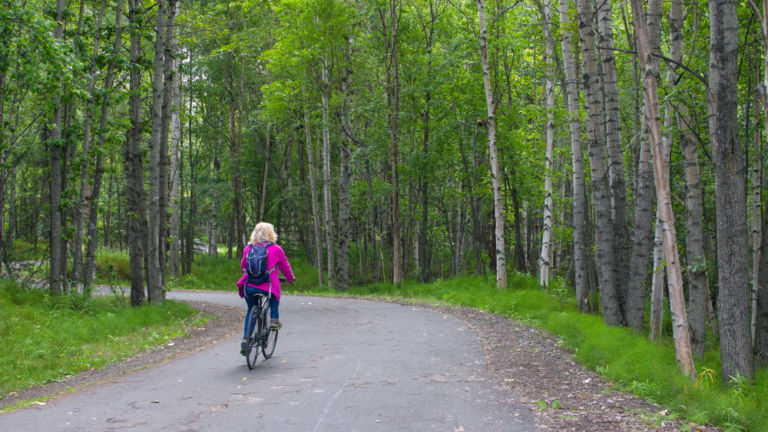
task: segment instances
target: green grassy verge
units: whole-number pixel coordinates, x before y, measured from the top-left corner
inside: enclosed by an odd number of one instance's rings
[[[161,305],[130,307],[124,298],[110,297],[86,299],[79,295],[50,296],[47,291],[36,289],[24,289],[7,280],[0,280],[0,336],[2,343],[0,354],[0,396],[38,384],[53,381],[84,370],[102,367],[184,334],[184,323],[202,319],[187,304],[168,301]]]

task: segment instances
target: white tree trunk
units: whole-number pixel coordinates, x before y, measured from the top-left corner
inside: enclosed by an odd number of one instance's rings
[[[544,0],[542,19],[547,42],[545,53],[545,61],[547,65],[547,76],[544,81],[544,89],[545,107],[547,111],[547,120],[545,128],[545,162],[544,185],[545,195],[543,211],[543,221],[541,251],[539,259],[540,286],[547,287],[549,282],[550,260],[551,255],[553,222],[553,189],[551,176],[554,144],[554,80],[555,74],[554,61],[555,43],[551,33],[551,22],[552,16],[550,0]]]
[[[329,101],[331,88],[328,77],[328,70],[327,59],[323,59],[322,66],[322,81],[323,89],[321,93],[322,105],[322,124],[323,146],[323,179],[324,201],[324,221],[326,237],[328,285],[330,289],[334,289],[334,252],[333,248],[334,242],[334,234],[332,226],[331,178],[331,174],[329,120]]]
[[[581,138],[581,123],[579,117],[579,98],[577,85],[578,81],[576,62],[573,55],[574,49],[570,31],[561,31],[561,47],[564,63],[566,82],[566,94],[569,129],[571,144],[572,186],[573,261],[574,265],[574,282],[577,300],[581,311],[586,313],[589,309],[589,290],[587,280],[586,240],[586,229],[585,208],[586,203],[583,158],[583,150]],[[560,16],[560,25],[562,29],[570,29],[570,2],[566,0],[560,0],[559,4]]]
[[[496,281],[497,287],[506,288],[507,283],[504,227],[504,217],[500,183],[500,174],[496,144],[496,129],[495,106],[493,89],[491,85],[486,26],[483,0],[477,0],[480,34],[480,43],[484,86],[485,92],[488,117],[487,122],[491,176],[493,194],[495,227]]]
[[[644,17],[641,0],[632,0],[633,17],[639,55],[644,71],[644,91],[654,162],[654,170],[657,198],[657,203],[663,224],[663,238],[670,297],[670,304],[673,326],[676,360],[683,375],[690,377],[696,375],[691,352],[685,300],[683,292],[683,282],[677,247],[674,216],[672,209],[671,195],[668,178],[668,171],[663,148],[658,95],[657,70],[653,71],[648,31]]]

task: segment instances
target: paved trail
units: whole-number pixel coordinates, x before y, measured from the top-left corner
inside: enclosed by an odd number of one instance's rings
[[[280,332],[276,352],[270,360],[259,359],[256,369],[248,370],[239,351],[240,335],[206,349],[170,362],[48,401],[45,406],[35,406],[0,415],[0,431],[243,431],[247,430],[308,432],[315,431],[491,431],[518,432],[538,430],[534,414],[500,388],[486,372],[483,350],[475,334],[463,323],[433,310],[362,300],[285,296],[280,309],[285,326]],[[244,306],[244,302],[232,293],[174,292],[171,298]]]

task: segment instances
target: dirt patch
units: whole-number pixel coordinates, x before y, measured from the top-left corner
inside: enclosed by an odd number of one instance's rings
[[[556,431],[598,431],[602,432],[635,431],[687,431],[714,432],[720,430],[714,427],[693,425],[667,418],[665,411],[660,406],[631,395],[612,390],[610,384],[594,372],[575,362],[571,354],[559,347],[557,339],[538,329],[508,319],[504,317],[467,308],[436,307],[425,305],[466,322],[468,326],[478,332],[483,343],[489,370],[498,380],[499,384],[529,406],[545,429]]]
[[[117,363],[110,364],[100,369],[92,369],[70,376],[66,376],[57,381],[34,386],[22,391],[0,396],[0,410],[15,406],[20,402],[34,400],[38,400],[59,395],[73,390],[80,389],[96,384],[139,370],[166,362],[175,358],[202,350],[229,337],[242,329],[243,312],[238,308],[214,304],[198,302],[190,302],[191,306],[205,316],[212,317],[203,326],[187,328],[187,336],[173,339],[162,345],[123,360]]]

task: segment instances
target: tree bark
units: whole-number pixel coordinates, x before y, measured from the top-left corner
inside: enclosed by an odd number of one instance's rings
[[[580,120],[577,67],[574,57],[574,46],[571,33],[565,30],[570,28],[570,2],[566,0],[559,0],[561,35],[561,47],[565,72],[566,84],[565,88],[571,149],[572,179],[572,213],[574,286],[580,311],[585,313],[590,311],[589,298],[589,286],[587,277],[586,234],[586,220],[585,215],[586,203],[581,124]]]
[[[615,282],[614,232],[611,211],[611,203],[608,160],[602,135],[599,130],[603,116],[597,68],[597,55],[592,24],[594,15],[589,1],[580,1],[579,6],[579,25],[582,45],[583,78],[587,108],[587,140],[589,151],[591,178],[594,201],[597,271],[603,320],[609,325],[623,325],[623,318]]]
[[[173,80],[171,97],[174,108],[171,115],[171,138],[170,173],[169,177],[170,185],[170,212],[169,235],[169,263],[168,270],[171,276],[179,275],[180,260],[181,220],[182,213],[180,204],[181,192],[180,183],[181,179],[180,171],[182,161],[181,156],[181,149],[183,142],[180,111],[183,107],[180,85],[181,79],[178,59],[174,58],[174,69],[179,75],[179,79]]]
[[[131,302],[134,306],[143,304],[145,300],[144,283],[144,246],[148,233],[146,215],[144,184],[141,148],[142,125],[141,120],[141,67],[139,61],[141,50],[141,37],[140,16],[142,7],[139,0],[129,0],[129,22],[131,46],[130,51],[130,78],[129,117],[132,125],[127,132],[127,139],[124,156],[126,175],[126,190],[128,225],[128,240],[131,282]]]
[[[659,211],[663,225],[663,238],[670,298],[670,304],[673,326],[676,360],[683,375],[690,377],[696,375],[691,352],[687,318],[677,243],[668,174],[662,140],[661,121],[659,109],[657,77],[659,74],[651,59],[652,54],[648,28],[643,16],[643,9],[640,0],[632,0],[632,6],[639,57],[644,67],[644,95],[646,102],[646,113],[648,120],[654,164],[654,172]]]
[[[65,145],[62,141],[63,105],[62,101],[63,85],[61,78],[53,95],[54,109],[52,122],[53,128],[51,132],[49,144],[51,155],[50,201],[51,209],[50,232],[50,259],[49,282],[51,292],[55,294],[61,294],[63,289],[62,282],[64,267],[62,256],[63,242],[62,238],[63,230],[63,212],[61,206],[61,201],[63,189],[62,182],[63,171],[62,166],[62,155]],[[64,0],[56,0],[56,26],[54,37],[59,44],[63,42],[63,13],[66,6]]]
[[[161,146],[163,123],[164,67],[166,24],[166,0],[157,0],[157,15],[155,25],[155,36],[152,83],[151,131],[150,140],[149,212],[149,232],[147,256],[147,267],[148,297],[149,303],[162,303],[162,293],[160,267],[160,226],[162,222],[160,204],[160,170]]]
[[[709,0],[710,22],[710,58],[707,101],[715,180],[715,197],[719,291],[718,296],[718,312],[722,370],[722,375],[725,385],[731,385],[734,377],[743,377],[750,381],[755,377],[751,344],[749,304],[749,275],[747,261],[747,236],[745,174],[746,169],[743,149],[739,139],[737,126],[737,59],[739,42],[737,14],[737,2],[733,0]]]
[[[608,152],[611,199],[611,206],[612,226],[614,230],[614,282],[619,299],[623,314],[629,272],[630,253],[629,236],[627,221],[627,203],[621,137],[620,99],[614,49],[612,10],[612,4],[610,0],[598,1],[598,40],[599,54],[602,65],[605,111],[605,128],[606,144]]]
[[[495,105],[493,90],[490,79],[490,71],[485,13],[483,0],[476,0],[478,10],[480,47],[487,113],[486,125],[488,134],[490,166],[494,208],[495,236],[496,284],[498,288],[506,288],[507,284],[506,263],[504,220],[499,164],[496,143],[496,128]]]
[[[549,283],[550,259],[551,255],[553,222],[553,190],[551,174],[553,163],[554,141],[554,112],[555,104],[554,89],[555,69],[554,64],[555,42],[551,32],[552,16],[550,0],[545,0],[543,4],[542,18],[545,35],[547,39],[547,44],[545,50],[545,62],[547,66],[547,76],[544,81],[544,86],[545,107],[547,111],[547,119],[545,127],[545,161],[544,188],[545,196],[543,210],[541,253],[539,257],[539,286],[547,287]]]
[[[392,189],[391,204],[392,261],[393,269],[393,283],[398,284],[403,280],[402,267],[402,251],[400,225],[399,192],[399,176],[398,172],[399,156],[399,134],[400,96],[398,38],[399,16],[398,12],[400,0],[389,0],[389,32],[386,44],[387,55],[386,62],[387,97],[388,115],[390,130],[390,176]],[[387,28],[385,16],[381,14],[383,31]]]
[[[652,248],[653,205],[654,201],[652,153],[650,148],[649,123],[650,119],[644,115],[642,121],[642,133],[639,140],[638,162],[636,180],[636,193],[633,243],[629,268],[629,277],[627,281],[627,288],[624,292],[624,312],[627,325],[638,330],[642,330],[648,293],[647,281],[648,277],[649,252]],[[660,30],[661,10],[661,4],[659,0],[648,1],[648,12],[645,16],[649,33],[649,43],[653,52],[658,53],[661,34]],[[663,292],[651,291],[657,295],[651,304],[657,307],[651,315],[659,319],[658,324],[660,330],[662,306],[659,302],[658,294],[662,294],[663,300]],[[659,235],[657,243],[653,243],[654,247],[654,257],[663,258],[663,242]],[[661,281],[662,285],[654,287],[663,289],[663,273],[654,273],[654,281]],[[658,69],[659,59],[653,56],[652,60],[654,70]],[[665,156],[668,152],[669,146],[665,144]],[[647,106],[650,101],[644,100],[642,105]]]
[[[173,101],[174,86],[178,80],[176,64],[176,58],[178,51],[175,20],[178,10],[178,0],[168,0],[167,7],[167,14],[164,50],[163,80],[164,84],[162,114],[162,124],[160,146],[159,171],[159,229],[158,242],[159,248],[158,255],[159,261],[161,296],[165,297],[164,290],[166,280],[168,256],[169,210],[169,136],[172,117],[171,113]]]
[[[702,185],[698,159],[696,138],[689,126],[692,122],[686,104],[676,101],[670,101],[675,105],[670,107],[669,111],[675,111],[678,127],[681,131],[680,142],[686,188],[684,221],[686,232],[686,255],[689,284],[689,310],[692,354],[700,358],[705,354],[707,323],[711,306],[704,241]],[[681,0],[673,0],[670,6],[669,19],[670,45],[670,57],[673,61],[682,62],[683,56],[683,5]],[[666,82],[671,85],[678,80],[678,75],[671,66],[668,70]]]

